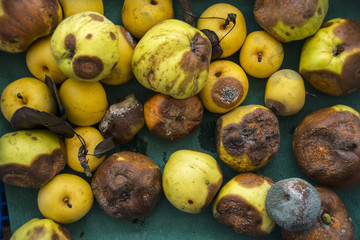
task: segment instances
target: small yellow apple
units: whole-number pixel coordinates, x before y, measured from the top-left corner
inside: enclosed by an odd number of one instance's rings
[[[78,157],[78,153],[81,146],[82,146],[80,141],[77,136],[70,138],[65,138],[64,142],[65,142],[67,153],[67,163],[69,167],[78,172],[84,173],[84,168],[80,164]],[[86,127],[78,127],[74,129],[77,134],[81,136],[84,140],[89,154],[94,154],[94,150],[99,143],[105,139],[97,128],[90,126]],[[94,156],[88,155],[86,157],[90,170],[90,171],[94,171],[100,164],[104,159],[105,155],[99,158]]]
[[[7,85],[3,91],[1,97],[1,111],[6,119],[10,122],[11,119],[16,110],[23,107],[27,107],[46,112],[54,114],[57,112],[57,104],[55,99],[48,87],[44,82],[35,78],[30,77],[26,77],[14,81]]]
[[[59,2],[62,7],[64,15],[64,19],[70,16],[80,12],[91,11],[97,12],[101,14],[104,14],[104,10],[103,1],[101,0],[75,0],[77,1],[71,0],[59,0]]]
[[[172,1],[173,0],[125,0],[123,5],[122,12],[122,22],[124,26],[135,38],[139,39],[153,26],[157,23],[164,20],[174,18],[174,11]]]
[[[248,79],[243,69],[237,64],[231,61],[227,60],[218,60],[214,61],[210,64],[208,77],[204,88],[200,91],[199,95],[205,108],[209,111],[215,113],[224,113],[229,111],[240,105],[243,102],[247,95],[249,87]]]
[[[220,45],[223,51],[223,52],[220,58],[224,58],[230,56],[239,50],[243,44],[247,35],[247,31],[245,19],[241,11],[236,7],[230,4],[226,3],[218,3],[211,6],[204,11],[199,18],[197,24],[197,28],[201,30],[204,29],[208,29],[214,31],[217,35],[220,41]],[[235,25],[232,21],[227,25],[225,25],[225,20],[230,12],[236,14]],[[217,19],[222,18],[224,19]]]
[[[253,77],[258,78],[266,78],[278,70],[282,64],[284,56],[284,52],[283,48],[282,43],[271,36],[271,35],[264,31],[256,31],[250,33],[246,38],[244,43],[241,49],[239,58],[240,64],[247,74]]]
[[[185,150],[178,150],[171,155],[165,166],[163,174],[163,189],[166,197],[172,205],[183,212],[192,213],[201,213],[211,202],[220,188],[223,180],[223,174],[216,160],[210,155],[206,153],[194,150]]]
[[[129,81],[133,76],[131,66],[131,62],[136,43],[135,39],[132,36],[123,26],[116,25],[118,31],[119,39],[119,43],[118,45],[120,56],[118,63],[108,76],[101,80],[102,83],[109,85],[118,85],[123,84]]]
[[[295,114],[300,111],[303,107],[305,103],[306,92],[305,89],[304,81],[300,74],[293,70],[289,69],[284,69],[277,71],[271,75],[266,84],[265,93],[265,105],[270,109],[276,114],[282,116],[289,116]]]
[[[57,175],[39,190],[37,199],[38,207],[42,215],[59,223],[67,224],[75,222],[84,217],[91,209],[93,202],[93,193],[90,184],[82,178],[73,174],[62,173]]]
[[[62,72],[59,68],[53,55],[52,55],[50,47],[51,35],[39,39],[30,46],[26,53],[26,63],[29,70],[36,78],[45,81],[45,75],[47,75],[53,79],[56,84],[60,84],[68,78],[62,73]]]
[[[69,78],[60,86],[59,92],[59,96],[64,106],[67,111],[67,117],[70,122],[76,125],[81,126],[90,126],[95,124],[101,121],[104,116],[106,112],[108,107],[108,103],[106,93],[104,88],[100,82],[90,82],[80,81]]]

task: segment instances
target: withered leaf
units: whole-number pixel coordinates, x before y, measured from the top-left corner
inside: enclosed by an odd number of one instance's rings
[[[94,150],[94,156],[98,158],[99,158],[104,155],[115,147],[115,145],[114,141],[112,137],[110,137],[105,139],[96,146]]]
[[[223,51],[219,43],[220,43],[219,38],[215,32],[211,30],[207,29],[202,29],[201,31],[207,36],[210,41],[212,45],[212,54],[211,58],[212,60],[218,58],[222,55]]]
[[[182,10],[182,17],[184,21],[192,26],[194,26],[196,22],[197,18],[194,12],[192,4],[190,1],[191,0],[180,0],[180,6]]]
[[[58,90],[56,85],[52,78],[47,75],[45,75],[45,83],[46,83],[48,87],[55,99],[57,103],[58,109],[58,113],[61,117],[62,116],[66,115],[66,111],[65,108],[62,103],[60,99]]]
[[[80,148],[79,149],[78,154],[78,158],[81,166],[82,166],[87,177],[91,177],[92,175],[90,168],[88,164],[88,160],[86,158],[88,151],[85,144],[82,144]]]

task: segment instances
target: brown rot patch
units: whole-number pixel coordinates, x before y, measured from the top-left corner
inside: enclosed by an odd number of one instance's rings
[[[68,34],[65,38],[64,40],[65,48],[69,51],[68,56],[68,57],[72,59],[75,53],[76,47],[76,36],[73,34]]]
[[[112,40],[116,40],[117,39],[115,34],[112,32],[110,32],[110,37]]]
[[[136,40],[133,37],[123,26],[119,26],[120,30],[120,32],[126,40],[133,50],[134,48],[135,50],[135,48],[137,44]]]
[[[96,21],[103,22],[104,21],[104,17],[100,16],[96,14],[89,14],[89,15],[92,19]]]
[[[242,186],[247,188],[251,188],[260,186],[264,183],[265,179],[265,178],[260,175],[253,173],[243,173],[238,175],[234,178],[234,179],[238,184]]]
[[[76,58],[75,58],[72,65],[74,73],[79,77],[85,79],[91,79],[97,77],[103,71],[104,67],[104,65],[101,59],[95,56],[92,57],[88,56],[80,56]]]
[[[276,114],[280,114],[279,115],[283,114],[286,110],[286,108],[284,104],[276,100],[269,98],[267,98],[265,102],[266,106],[272,111]]]
[[[221,79],[220,79],[216,82],[211,90],[212,101],[218,106],[224,108],[230,108],[235,106],[241,100],[244,93],[244,91],[242,85],[237,79],[230,77],[226,77]]]

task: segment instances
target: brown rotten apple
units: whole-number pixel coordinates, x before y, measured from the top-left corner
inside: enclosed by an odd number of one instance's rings
[[[331,107],[320,109],[306,116],[300,123],[295,130],[293,138],[293,150],[298,163],[302,171],[308,176],[314,180],[325,185],[338,188],[353,188],[360,183],[360,114],[350,107],[343,105],[336,105]]]
[[[61,22],[63,17],[62,13],[62,9],[58,1],[59,0],[2,0],[0,3],[0,50],[5,52],[16,53],[24,52],[34,41],[41,37],[46,36],[53,32],[57,25]]]

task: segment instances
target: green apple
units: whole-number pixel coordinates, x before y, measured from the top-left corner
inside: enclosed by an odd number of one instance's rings
[[[71,240],[72,236],[67,228],[57,223],[50,219],[33,218],[24,224],[14,232],[10,239],[11,240],[22,240],[26,239],[43,240],[49,240],[53,239],[64,240]]]
[[[30,130],[20,130],[3,135],[0,139],[0,178],[3,182],[17,186],[37,188],[42,186],[62,170],[66,164],[66,154],[65,145],[59,136],[47,130],[41,129],[34,129]]]
[[[266,210],[266,199],[267,193],[270,188],[275,182],[275,181],[268,177],[259,174],[251,173],[241,173],[229,180],[220,190],[212,205],[213,216],[218,222],[225,225],[232,226],[234,231],[240,233],[256,237],[264,237],[272,232],[272,231],[276,225]]]
[[[300,58],[299,71],[302,76],[311,86],[320,91],[333,96],[342,96],[347,95],[359,89],[360,85],[360,23],[352,19],[346,18],[335,18],[324,23],[317,33],[306,41],[303,46]]]
[[[119,39],[117,29],[114,23],[113,23],[103,15],[96,12],[80,12],[65,19],[61,22],[52,35],[50,46],[53,54],[61,71],[68,77],[76,80],[89,81],[93,82],[98,81],[109,75],[111,71],[116,65],[119,59],[118,43]]]
[[[27,107],[46,112],[54,114],[57,112],[57,106],[56,101],[50,90],[47,85],[43,82],[35,78],[25,77],[14,81],[7,85],[3,91],[1,97],[1,111],[5,118],[10,122],[11,119],[16,110],[23,107]]]
[[[93,194],[89,183],[79,176],[72,174],[63,173],[57,175],[50,181],[42,187],[39,190],[37,199],[38,207],[43,216],[62,224],[72,223],[84,217],[91,209],[93,202]]]
[[[262,28],[279,41],[284,42],[288,42],[303,39],[312,35],[319,29],[327,13],[329,5],[329,0],[322,0],[310,1],[306,0],[288,1],[255,0],[254,15],[255,19]]]
[[[132,59],[132,69],[136,78],[143,86],[154,91],[169,95],[175,98],[182,99],[195,95],[204,87],[208,74],[212,48],[209,40],[201,31],[182,21],[173,19],[169,19],[161,22],[150,29],[140,40],[135,48]]]
[[[45,75],[51,77],[56,84],[61,84],[67,78],[58,67],[55,59],[51,52],[50,45],[51,35],[44,37],[39,39],[30,46],[26,53],[26,64],[30,72],[38,79],[45,81]]]
[[[171,155],[165,166],[163,173],[163,189],[166,197],[171,204],[181,211],[189,213],[201,213],[211,202],[220,188],[223,180],[223,174],[216,160],[210,155],[206,153],[194,150],[185,150],[178,150]]]

